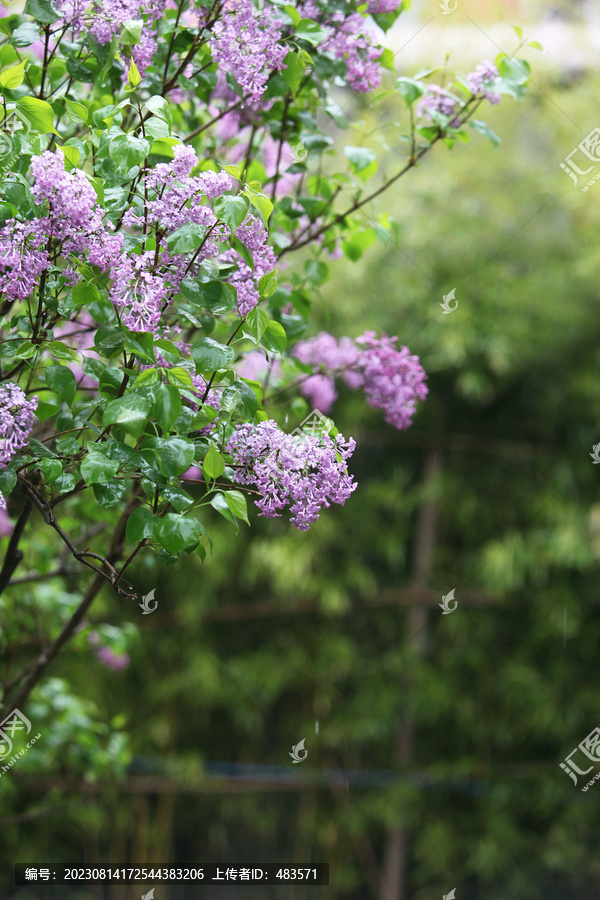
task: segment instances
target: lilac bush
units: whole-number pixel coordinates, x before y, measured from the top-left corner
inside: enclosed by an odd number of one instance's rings
[[[341,263],[350,264],[391,227],[387,216],[369,231],[357,213],[441,143],[450,148],[472,130],[497,142],[495,134],[474,115],[484,102],[495,103],[502,93],[521,99],[529,67],[504,55],[451,82],[446,71],[439,84],[394,73],[393,54],[379,42],[407,5],[397,0],[375,0],[365,5],[304,0],[297,6],[247,0],[94,0],[27,0],[21,12],[5,5],[0,48],[0,127],[3,131],[0,191],[0,510],[0,539],[4,548],[0,592],[11,591],[15,573],[34,568],[27,583],[68,577],[82,598],[68,619],[57,606],[53,623],[57,636],[9,682],[2,703],[22,705],[58,651],[75,636],[104,584],[131,601],[137,597],[134,560],[148,551],[170,566],[184,553],[205,560],[212,546],[211,517],[220,514],[235,530],[249,521],[247,498],[265,518],[286,514],[297,529],[307,530],[330,505],[348,502],[356,486],[350,469],[355,440],[332,429],[319,434],[299,429],[292,401],[302,395],[324,414],[333,407],[340,378],[350,390],[359,390],[393,428],[407,428],[427,391],[422,363],[396,337],[311,335],[313,296]],[[323,123],[336,108],[332,91],[346,90],[345,116],[351,120],[362,94],[373,95],[380,85],[407,150],[396,171],[382,180],[368,137],[340,153]],[[125,664],[126,654],[98,656],[115,669]],[[62,563],[56,572],[47,567],[48,553]],[[349,127],[346,118],[333,113],[337,129]]]

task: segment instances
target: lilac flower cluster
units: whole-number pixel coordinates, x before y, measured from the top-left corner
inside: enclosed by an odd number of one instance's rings
[[[282,33],[282,25],[273,14],[273,9],[256,10],[250,0],[227,0],[223,16],[213,25],[211,35],[211,45],[212,57],[222,71],[231,73],[252,102],[257,102],[265,91],[270,71],[285,69],[284,60],[288,50],[284,45],[279,43]],[[206,10],[201,6],[201,20],[207,16]]]
[[[297,7],[303,16],[316,20],[328,32],[328,36],[319,44],[319,51],[331,54],[335,59],[343,60],[346,66],[346,77],[351,87],[358,92],[369,92],[377,88],[381,82],[381,69],[379,61],[383,51],[377,42],[377,38],[366,19],[359,13],[354,12],[349,15],[341,11],[330,12],[326,6],[324,12],[316,0],[305,0]],[[387,6],[392,0],[379,0]]]
[[[389,14],[395,12],[399,6],[400,0],[370,0],[368,8],[369,13],[374,14]]]
[[[253,272],[238,252],[234,250],[226,251],[221,257],[222,262],[237,264],[238,270],[226,279],[237,289],[238,310],[241,316],[245,315],[255,307],[261,297],[257,285],[262,276],[273,271],[277,263],[276,257],[272,247],[268,245],[268,234],[262,222],[256,217],[249,214],[246,219],[236,231],[236,236],[252,253],[254,264]]]
[[[334,379],[330,373],[339,371],[351,388],[358,389],[362,384],[362,376],[354,370],[358,363],[360,354],[356,344],[348,337],[343,337],[338,341],[333,335],[322,331],[317,337],[297,343],[293,354],[304,364],[313,366],[324,371],[307,377],[301,384],[300,390],[310,401],[313,407],[327,414],[332,408],[337,396]]]
[[[227,443],[227,450],[232,456],[236,470],[235,479],[239,484],[254,485],[262,495],[256,505],[262,515],[268,518],[278,517],[287,506],[292,515],[290,520],[300,531],[306,531],[319,517],[322,508],[327,508],[333,503],[343,505],[357,486],[347,469],[347,461],[355,449],[355,440],[338,435],[333,441],[328,434],[295,436],[282,432],[273,420],[266,420],[256,425],[242,424]]]
[[[363,348],[360,356],[359,363],[364,379],[364,388],[368,402],[375,408],[383,409],[386,422],[399,430],[405,429],[410,426],[417,400],[425,399],[429,391],[425,383],[426,376],[417,355],[411,355],[409,350],[405,345],[398,351],[394,345],[398,338],[384,335],[378,339],[373,331],[367,331],[355,341]]]
[[[425,115],[429,121],[433,121],[432,113],[440,113],[445,116],[453,116],[450,126],[455,127],[459,124],[459,120],[455,115],[459,110],[460,105],[456,98],[450,94],[447,90],[437,85],[433,84],[428,86],[427,92],[418,103],[417,108],[417,116]]]
[[[411,355],[407,347],[397,350],[395,344],[397,337],[384,336],[377,338],[374,332],[368,331],[354,341],[346,336],[338,340],[330,334],[323,332],[310,340],[298,342],[293,353],[299,361],[320,370],[301,381],[300,390],[311,402],[315,408],[326,414],[330,411],[337,396],[334,378],[337,374],[353,389],[364,388],[368,402],[375,408],[383,409],[386,421],[399,430],[409,428],[417,400],[424,399],[428,392],[425,382],[426,375],[416,355]]]
[[[89,11],[89,2],[83,0],[56,0],[56,4],[66,23],[78,33],[86,31],[98,40],[101,45],[105,45],[120,33],[122,27],[127,21],[142,20],[143,24],[140,41],[132,47],[132,55],[140,74],[144,74],[157,49],[156,23],[164,15],[167,0],[96,0]],[[85,16],[89,12],[89,27],[86,28]]]
[[[102,216],[97,206],[97,197],[84,172],[79,170],[69,173],[65,171],[63,151],[57,148],[56,152],[47,151],[32,159],[30,166],[35,180],[31,190],[33,198],[43,207],[43,216],[28,222],[20,223],[13,219],[7,221],[0,229],[0,291],[12,300],[25,300],[34,289],[41,273],[50,267],[50,258],[48,249],[52,242],[59,245],[63,256],[86,255],[91,263],[97,265],[104,271],[118,263],[122,247],[122,236],[111,235],[103,225]],[[67,267],[62,273],[72,285],[80,278],[72,267]]]
[[[154,198],[147,201],[143,209],[133,207],[128,210],[123,219],[123,224],[127,227],[141,227],[144,217],[149,225],[156,224],[168,234],[184,224],[192,223],[210,226],[216,224],[216,219],[211,209],[203,204],[203,198],[213,198],[232,188],[234,182],[226,172],[217,173],[210,170],[192,178],[191,171],[198,163],[198,157],[192,148],[181,145],[174,147],[174,158],[172,162],[159,164],[146,174],[145,185],[148,194],[154,194]]]
[[[433,84],[428,86],[427,92],[418,103],[417,110],[417,115],[424,115],[433,122],[432,113],[440,113],[446,116],[453,117],[450,123],[451,127],[457,127],[460,123],[458,116],[462,108],[462,103],[447,90],[437,85]],[[484,61],[477,66],[473,72],[467,74],[467,82],[472,95],[476,97],[484,97],[492,105],[499,104],[501,97],[499,93],[488,90],[499,76],[498,68],[489,61]]]
[[[477,66],[475,70],[467,75],[467,80],[471,91],[474,96],[483,95],[491,105],[495,105],[499,103],[501,98],[500,94],[488,90],[489,86],[500,76],[497,68],[491,61],[486,60]]]
[[[0,469],[5,470],[7,465],[19,450],[27,446],[33,423],[33,415],[38,403],[38,398],[34,395],[29,401],[21,388],[15,384],[11,382],[0,386]],[[0,509],[6,509],[6,501],[0,491]]]

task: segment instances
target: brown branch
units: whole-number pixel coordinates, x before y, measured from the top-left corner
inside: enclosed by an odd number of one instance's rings
[[[33,502],[30,497],[26,497],[24,505],[9,542],[0,576],[0,596],[10,582],[13,574],[24,556],[23,552],[19,547],[19,543],[23,534],[26,525],[33,509]]]
[[[29,665],[30,673],[14,699],[6,709],[7,716],[14,710],[21,707],[27,699],[52,661],[67,642],[81,623],[88,610],[101,589],[107,576],[100,572],[88,588],[80,604],[54,641],[46,648],[42,652],[34,663]],[[128,504],[117,524],[106,560],[106,564],[114,571],[112,567],[122,556],[126,525],[129,516],[139,501],[135,495]]]

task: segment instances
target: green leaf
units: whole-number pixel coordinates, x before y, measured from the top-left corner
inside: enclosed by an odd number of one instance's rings
[[[498,67],[500,77],[518,85],[523,85],[529,81],[531,73],[531,69],[528,63],[524,59],[505,57],[500,60]]]
[[[37,459],[57,459],[57,454],[41,442],[33,438],[30,438],[28,448],[30,453]]]
[[[153,514],[151,510],[146,507],[139,507],[128,517],[126,528],[126,539],[128,543],[137,543],[146,538],[151,538],[160,521],[158,517]]]
[[[253,419],[258,409],[258,401],[257,396],[252,387],[243,380],[237,380],[229,387],[223,391],[221,399],[221,411],[228,413],[233,417],[251,420]]]
[[[484,122],[477,120],[470,120],[468,124],[474,130],[489,139],[493,146],[498,147],[502,141],[497,134]]]
[[[64,359],[74,361],[78,361],[79,359],[78,352],[59,341],[51,341],[46,345],[52,356],[59,359]]]
[[[10,40],[10,42],[14,47],[19,48],[28,46],[40,40],[40,31],[38,26],[30,22],[25,22],[13,31]]]
[[[316,46],[329,36],[329,31],[323,28],[316,22],[309,19],[301,19],[296,28],[296,37],[301,38]]]
[[[192,547],[198,542],[201,532],[200,523],[194,518],[169,513],[162,518],[155,535],[166,550],[175,555],[181,551]]]
[[[141,358],[154,364],[155,358],[153,334],[144,332],[133,332],[127,331],[125,337],[124,345],[126,350],[134,353]]]
[[[0,72],[0,89],[7,89],[12,90],[19,87],[22,83],[24,79],[25,67],[25,62],[22,62],[17,65]]]
[[[285,58],[284,62],[286,67],[282,72],[282,76],[290,88],[293,96],[295,97],[298,89],[303,79],[306,68],[306,62],[303,55],[296,51],[290,51]]]
[[[283,7],[284,12],[289,16],[293,23],[296,28],[301,20],[301,16],[295,7],[291,5],[287,5]]]
[[[231,490],[224,493],[225,500],[230,510],[236,518],[240,518],[249,525],[246,499],[244,494],[239,491]]]
[[[234,233],[242,223],[245,217],[249,207],[249,203],[246,197],[242,196],[222,194],[214,203],[214,210],[216,214]]]
[[[426,90],[426,86],[420,82],[408,77],[401,77],[397,79],[398,91],[405,101],[407,106],[411,106],[415,101],[425,94]]]
[[[104,411],[103,422],[104,426],[114,424],[119,425],[135,436],[139,436],[144,430],[152,405],[149,400],[137,394],[130,393],[108,403]]]
[[[365,169],[376,160],[376,154],[371,150],[367,148],[361,147],[345,146],[343,149],[344,154],[348,159],[351,165],[353,171],[357,173]]]
[[[63,472],[61,461],[55,459],[45,459],[41,461],[40,466],[48,482],[53,483]]]
[[[179,437],[170,437],[166,438],[151,438],[144,441],[142,451],[149,449],[156,452],[159,468],[162,474],[168,478],[180,476],[192,465],[195,454],[195,446],[193,442],[187,439]]]
[[[239,253],[252,271],[254,271],[254,261],[251,253],[247,247],[234,235],[231,235],[229,242],[230,246]]]
[[[182,367],[174,367],[166,370],[166,376],[168,383],[176,387],[184,389],[193,389],[193,383],[189,371]]]
[[[233,286],[225,282],[218,281],[202,282],[189,278],[183,281],[180,289],[183,296],[193,304],[205,308],[215,315],[232,311],[237,307],[237,291]]]
[[[196,250],[203,244],[207,230],[205,226],[194,223],[186,223],[178,228],[169,236],[167,241],[169,253],[174,254],[191,252]]]
[[[129,46],[138,44],[140,41],[144,22],[140,19],[133,19],[124,22],[121,28],[120,38],[120,42]],[[130,77],[128,77],[129,83],[133,85]],[[131,67],[129,74],[131,77]]]
[[[136,388],[143,386],[149,387],[160,383],[160,370],[154,367],[153,368],[145,369],[140,372],[136,378],[135,383]]]
[[[166,99],[159,95],[153,95],[144,103],[144,108],[155,116],[163,120],[170,126],[172,125],[173,121],[172,113],[170,105]]]
[[[262,337],[262,343],[265,348],[271,351],[281,353],[287,345],[287,335],[282,325],[278,321],[270,320]]]
[[[230,363],[234,357],[234,352],[232,348],[217,341],[211,338],[206,337],[198,340],[191,348],[191,353],[195,363],[197,372],[207,374],[226,367]]]
[[[55,393],[68,403],[72,403],[76,390],[76,380],[72,371],[66,367],[59,365],[53,365],[45,369],[44,374],[46,383],[51,389]]]
[[[202,470],[208,482],[209,481],[215,480],[223,474],[225,466],[224,459],[214,446],[211,446],[206,454],[202,463]]]
[[[129,85],[133,88],[137,87],[141,82],[141,76],[137,67],[134,60],[131,58],[127,79]]]
[[[249,196],[250,203],[260,212],[263,219],[267,223],[272,212],[273,208],[273,203],[262,193],[258,194],[252,192]]]
[[[91,281],[85,281],[85,280],[78,283],[73,289],[72,295],[73,303],[78,307],[89,305],[91,303],[96,302],[101,298],[101,294]]]
[[[392,50],[388,48],[384,48],[381,56],[379,60],[379,64],[384,68],[390,71],[395,72],[395,68],[394,61],[395,55]]]
[[[70,492],[75,488],[76,482],[74,475],[70,473],[63,473],[54,481],[54,488],[58,490],[61,494]]]
[[[71,121],[76,124],[88,124],[88,112],[87,108],[83,103],[65,98],[65,102],[68,116]]]
[[[108,459],[99,449],[90,449],[81,464],[81,474],[88,485],[97,484],[104,484],[110,482],[115,475],[119,468],[120,464],[117,460]]]
[[[269,322],[269,317],[264,311],[258,308],[255,308],[248,313],[246,317],[246,325],[247,327],[258,343],[261,339],[266,329]]]
[[[118,505],[121,501],[126,490],[127,486],[125,482],[114,480],[104,484],[97,483],[93,485],[93,491],[95,500],[102,508],[109,509]]]
[[[0,492],[6,497],[13,489],[17,481],[17,477],[15,472],[9,469],[4,470],[0,470]]]
[[[276,292],[278,284],[276,270],[266,274],[261,277],[257,283],[257,287],[261,296],[266,297],[272,296]]]
[[[170,431],[181,412],[182,406],[180,394],[178,389],[172,385],[160,384],[153,389],[154,399],[154,404],[152,408],[152,416],[155,420],[165,435]]]
[[[120,167],[124,167],[127,171],[134,166],[138,166],[144,161],[148,154],[150,149],[150,142],[142,138],[138,138],[128,134],[120,134],[111,140],[109,147],[109,154],[112,160]]]
[[[168,487],[163,490],[163,498],[172,505],[177,512],[186,512],[184,511],[194,504],[193,498],[185,491],[180,488]]]
[[[95,348],[100,355],[109,358],[119,353],[124,344],[125,334],[123,330],[120,326],[101,326],[96,333],[94,339]]]
[[[236,532],[240,532],[237,526],[236,521],[228,506],[227,502],[223,493],[218,492],[210,499],[210,505],[226,519],[236,528]]]
[[[30,123],[32,130],[41,133],[50,133],[58,135],[58,131],[54,128],[52,107],[47,102],[34,97],[26,96],[17,101],[17,109]]]
[[[56,6],[53,0],[27,0],[24,10],[25,15],[30,15],[42,24],[52,24],[61,18],[61,13]]]

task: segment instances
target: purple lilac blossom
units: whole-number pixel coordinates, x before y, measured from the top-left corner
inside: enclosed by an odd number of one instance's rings
[[[315,0],[306,0],[299,7],[300,14],[317,21],[331,33],[319,46],[319,51],[329,53],[339,60],[343,60],[346,66],[346,78],[351,87],[358,92],[369,92],[377,88],[381,82],[381,73],[380,60],[383,50],[377,43],[377,38],[360,12],[347,15],[340,11],[324,14]]]
[[[0,507],[0,538],[7,537],[11,535],[14,529],[14,525],[4,509]]]
[[[399,6],[400,0],[370,0],[368,8],[368,12],[371,14],[389,14],[395,12]]]
[[[364,388],[369,405],[383,410],[385,422],[400,430],[408,428],[411,424],[417,400],[424,399],[429,392],[425,382],[426,374],[420,363],[418,356],[412,355],[405,345],[398,351],[395,346],[398,337],[389,337],[385,334],[379,339],[373,331],[367,331],[355,340],[362,349],[359,362],[364,379]]]
[[[278,379],[281,375],[281,365],[277,359],[270,360],[266,358],[264,353],[256,350],[246,354],[236,366],[238,374],[243,378],[252,381],[262,381],[269,371],[272,379]]]
[[[425,115],[429,121],[433,121],[431,113],[440,113],[446,116],[454,116],[450,124],[453,128],[460,122],[456,117],[457,109],[459,105],[457,99],[450,95],[448,91],[438,85],[433,84],[428,86],[428,91],[419,102],[417,108],[417,116]]]
[[[7,465],[19,450],[27,446],[33,423],[33,415],[38,403],[38,399],[35,395],[28,401],[23,390],[16,384],[10,382],[0,386],[0,470],[6,469]],[[6,509],[6,501],[0,491],[0,509]]]
[[[256,505],[260,514],[268,518],[278,517],[289,506],[290,520],[299,530],[306,531],[319,517],[322,508],[328,508],[333,502],[343,505],[357,486],[348,472],[346,462],[355,449],[355,442],[351,437],[347,440],[339,433],[333,441],[327,433],[317,436],[304,434],[296,436],[284,433],[273,420],[266,420],[256,425],[242,424],[228,441],[227,450],[232,456],[236,467],[234,479],[240,484],[254,485],[262,495]]]
[[[85,16],[90,4],[84,0],[54,0],[66,24],[79,33],[86,31],[99,41],[102,46],[109,43],[113,37],[118,36],[123,25],[128,21],[141,19],[143,23],[140,40],[132,49],[132,56],[142,77],[157,49],[156,24],[164,14],[166,6],[165,0],[113,0],[103,0],[94,3],[90,11],[89,25],[86,29]],[[123,80],[127,77],[128,65],[126,65]]]
[[[282,25],[274,16],[275,11],[272,6],[262,10],[255,10],[251,0],[227,0],[223,16],[213,25],[211,33],[211,47],[212,57],[222,71],[231,73],[251,102],[259,100],[266,88],[270,70],[280,70],[285,67],[284,60],[288,50],[285,46],[279,43],[282,32]],[[200,7],[201,16],[208,14],[204,8]]]
[[[467,74],[467,80],[471,91],[474,96],[482,94],[492,106],[499,103],[501,99],[501,95],[495,92],[488,91],[485,86],[490,86],[500,76],[497,67],[487,59],[475,67],[474,72]]]
[[[245,315],[256,306],[260,298],[257,284],[262,276],[273,271],[277,264],[277,260],[273,250],[268,244],[268,234],[262,222],[256,217],[249,214],[236,231],[236,236],[251,252],[255,266],[253,272],[238,252],[232,249],[222,254],[221,261],[225,263],[236,263],[239,269],[226,279],[237,289],[238,310],[241,316]]]
[[[308,398],[319,411],[326,414],[330,411],[337,396],[335,391],[334,376],[339,375],[353,389],[364,388],[369,404],[384,411],[385,418],[388,423],[401,430],[410,426],[417,400],[423,399],[429,393],[425,383],[426,376],[417,356],[411,356],[407,346],[397,350],[395,344],[397,337],[384,336],[377,338],[374,332],[368,331],[354,341],[346,336],[338,340],[324,331],[314,338],[299,342],[294,350],[294,355],[303,363],[311,366],[317,371],[299,384],[301,393]]]

